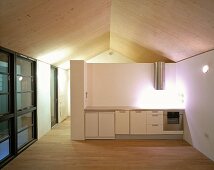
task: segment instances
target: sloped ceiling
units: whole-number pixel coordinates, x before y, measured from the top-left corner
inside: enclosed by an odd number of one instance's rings
[[[156,52],[157,54],[162,55],[174,61],[178,61],[212,49],[214,49],[214,0],[112,0],[111,27],[111,33],[117,34],[118,36],[126,38],[146,48]]]
[[[52,64],[57,64],[68,59],[86,59],[103,51],[109,49],[110,16],[111,0],[21,0],[0,0],[0,45],[5,47]],[[88,52],[87,56],[82,56]]]
[[[130,59],[136,62],[153,62],[155,61],[176,62],[206,51],[214,49],[214,0],[111,0],[30,0],[0,0],[0,45],[4,47],[55,65],[60,65],[71,59],[81,59],[88,60],[97,55],[109,49],[116,51]]]

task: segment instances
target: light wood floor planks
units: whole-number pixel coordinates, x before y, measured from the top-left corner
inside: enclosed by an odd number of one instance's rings
[[[98,140],[76,141],[70,141],[70,122],[68,118],[67,120],[60,124],[55,126],[50,132],[22,153],[16,158],[3,168],[3,170],[68,170],[80,170],[84,169],[103,170],[107,169],[112,170],[127,170],[131,169],[148,170],[214,170],[214,162],[205,157],[205,156],[182,140]]]

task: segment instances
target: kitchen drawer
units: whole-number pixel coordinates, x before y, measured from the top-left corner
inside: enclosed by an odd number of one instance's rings
[[[148,113],[147,111],[147,124],[163,124],[163,112],[162,111],[154,112],[149,111]]]
[[[163,132],[163,125],[161,124],[147,124],[147,134],[162,134]]]
[[[147,113],[152,114],[163,114],[163,111],[157,110],[153,110],[151,111],[147,111]]]

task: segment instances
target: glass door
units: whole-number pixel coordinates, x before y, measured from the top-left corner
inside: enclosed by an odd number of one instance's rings
[[[37,137],[37,127],[36,104],[36,64],[35,60],[25,57],[14,52],[8,49],[0,48],[0,169],[12,158],[22,151],[24,149],[34,142]]]
[[[11,94],[10,81],[10,58],[10,54],[3,51],[0,51],[0,163],[2,162],[10,156],[12,151],[11,150],[11,122],[14,116],[14,111],[13,113],[11,112],[14,110],[10,109],[11,101],[10,103],[11,99],[10,94]]]
[[[52,66],[51,69],[51,127],[53,127],[57,122],[58,124],[58,84],[57,73],[58,75],[57,71],[57,68],[56,68]]]
[[[36,117],[36,114],[35,109],[36,111],[35,90],[35,69],[34,62],[28,59],[21,57],[17,57],[16,62],[16,92],[17,124],[17,146],[18,150],[30,142],[34,139],[36,139],[36,125],[35,127],[36,121],[35,122]]]

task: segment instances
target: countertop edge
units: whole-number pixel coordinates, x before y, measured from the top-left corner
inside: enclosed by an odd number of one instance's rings
[[[162,108],[156,109],[158,108],[152,109],[140,108],[128,106],[121,107],[109,106],[89,106],[91,107],[87,107],[83,110],[86,112],[97,111],[105,112],[104,111],[108,112],[119,111],[185,111],[185,109],[179,108]]]

